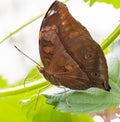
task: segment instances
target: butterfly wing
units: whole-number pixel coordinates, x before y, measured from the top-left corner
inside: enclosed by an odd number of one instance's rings
[[[87,84],[89,85],[86,85],[89,80],[85,73],[79,68],[79,66],[66,51],[64,47],[61,42],[57,33],[58,28],[57,27],[53,25],[54,26],[46,26],[41,30],[40,43],[40,53],[42,61],[44,65],[44,69],[45,71],[44,75],[47,80],[48,80],[53,84],[58,85],[62,85],[68,87],[72,89],[85,89],[90,87],[90,83]]]
[[[44,65],[45,71],[45,76],[48,80],[54,84],[58,85],[59,83],[64,86],[66,86],[73,89],[82,89],[82,86],[84,86],[83,90],[92,86],[99,87],[107,90],[109,89],[108,80],[108,74],[106,61],[103,53],[100,47],[92,38],[89,33],[84,26],[83,26],[77,21],[72,17],[67,8],[64,4],[58,1],[55,1],[51,6],[45,16],[42,23],[40,31],[40,39],[39,43],[40,47],[40,53],[42,61]]]

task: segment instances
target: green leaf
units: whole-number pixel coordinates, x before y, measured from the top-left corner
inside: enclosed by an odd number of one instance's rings
[[[34,110],[35,100],[36,102],[36,98],[34,95],[28,102],[24,103],[23,108],[23,109],[26,113],[28,118],[32,118],[32,122],[54,122],[52,121],[59,122],[83,122],[81,121],[86,122],[93,122],[92,118],[89,115],[85,114],[80,115],[76,114],[74,114],[67,112],[61,112],[53,108],[54,107],[45,103],[46,99],[44,98],[46,97],[40,96],[39,101],[38,101],[36,110]]]
[[[25,113],[24,114],[22,110],[21,112],[21,108],[20,101],[22,98],[25,98],[24,94],[20,94],[22,95],[18,95],[9,97],[0,98],[0,122],[31,122],[31,120],[26,118]]]
[[[83,0],[86,2],[90,1],[89,2],[91,7],[95,2],[103,2],[108,4],[112,4],[114,7],[115,8],[120,8],[120,0]]]
[[[26,113],[22,108],[21,102],[19,101],[22,101],[24,99],[30,99],[33,94],[38,94],[38,90],[31,90],[33,91],[28,91],[28,92],[15,95],[6,97],[0,97],[0,122],[32,122],[32,118],[28,118],[26,115]],[[32,108],[30,108],[29,111],[32,111]],[[36,111],[33,111],[33,115],[35,112]],[[35,101],[32,103],[35,104]],[[31,107],[30,105],[29,107]]]
[[[54,95],[55,96],[49,95],[44,95],[48,98],[47,103],[55,106],[55,108],[60,110],[63,111],[75,113],[88,113],[97,112],[114,106],[118,105],[120,103],[120,99],[115,96],[112,94],[102,90],[95,88],[91,88],[91,89],[84,91],[71,91],[67,94],[68,96],[68,100],[71,107],[68,106],[66,102],[66,97],[65,99],[64,94],[56,94],[56,96]]]
[[[60,111],[65,111],[75,113],[88,113],[97,112],[106,109],[116,106],[120,104],[120,69],[120,60],[117,55],[114,54],[116,53],[111,53],[108,57],[108,62],[109,76],[109,80],[111,87],[112,88],[110,92],[108,92],[104,90],[96,88],[91,88],[87,90],[81,91],[69,91],[67,94],[68,100],[71,107],[68,107],[64,93],[53,95],[45,95],[47,98],[47,103],[52,105],[57,109],[62,110]]]

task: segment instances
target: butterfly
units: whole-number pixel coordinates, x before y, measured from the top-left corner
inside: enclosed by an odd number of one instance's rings
[[[101,48],[92,38],[90,34],[86,28],[79,22],[74,18],[73,18],[65,4],[61,2],[57,1],[55,1],[50,7],[47,12],[42,22],[39,35],[39,47],[40,55],[42,62],[44,66],[43,68],[39,68],[39,70],[49,82],[55,85],[59,86],[63,86],[71,89],[78,90],[83,90],[87,89],[91,87],[95,87],[103,89],[107,91],[110,91],[110,87],[108,81],[108,69],[105,57]]]

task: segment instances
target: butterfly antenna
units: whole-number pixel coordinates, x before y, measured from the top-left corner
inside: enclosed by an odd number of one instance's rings
[[[37,65],[38,70],[42,73],[43,72],[43,68],[38,64],[40,63],[38,63],[30,57],[27,55],[22,51],[15,45],[13,46],[22,54],[33,62]]]

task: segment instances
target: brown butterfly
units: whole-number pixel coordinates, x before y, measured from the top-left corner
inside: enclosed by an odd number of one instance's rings
[[[43,62],[44,68],[39,68],[39,72],[43,73],[44,77],[48,80],[53,84],[59,86],[61,85],[70,88],[70,89],[79,90],[87,89],[91,87],[96,87],[101,88],[108,91],[110,90],[110,87],[108,83],[108,70],[105,58],[101,48],[100,47],[92,38],[88,31],[87,30],[83,25],[73,18],[69,11],[64,3],[57,1],[55,1],[48,10],[44,18],[40,29],[39,44],[39,49],[42,62]]]

